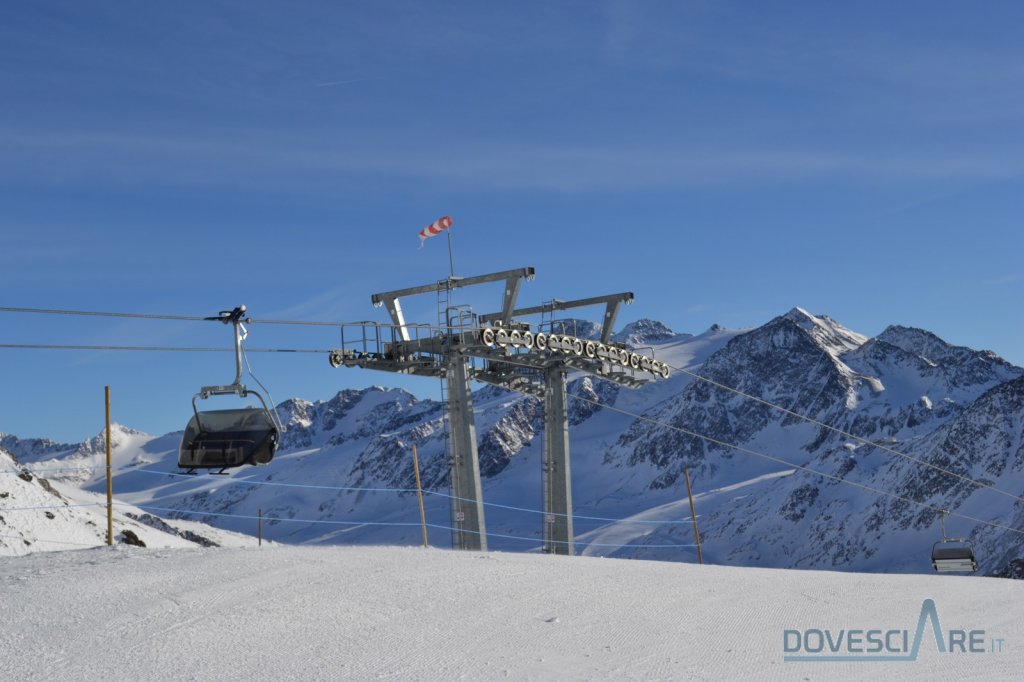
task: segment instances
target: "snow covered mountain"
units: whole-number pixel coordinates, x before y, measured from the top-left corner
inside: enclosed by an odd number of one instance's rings
[[[16,556],[35,552],[92,547],[106,543],[106,497],[90,493],[74,486],[51,481],[31,473],[8,451],[0,448],[0,556]],[[238,547],[253,544],[249,538],[190,521],[177,522],[173,525],[130,505],[117,504],[113,519],[116,543],[163,548],[175,547],[220,546]],[[20,449],[40,455],[45,454],[46,447],[35,447],[39,442]],[[48,454],[68,453],[69,448],[57,447]],[[13,444],[13,437],[6,440]]]
[[[764,480],[738,495],[727,493],[711,501],[702,523],[711,554],[724,563],[895,571],[927,570],[927,546],[939,536],[938,514],[931,507],[1019,528],[1021,519],[1022,405],[1012,399],[1024,384],[1022,371],[990,353],[950,346],[926,331],[892,327],[869,341],[826,318],[797,309],[737,338],[706,362],[700,372],[709,379],[787,408],[790,414],[701,381],[652,415],[656,420],[826,474],[831,480],[802,470]],[[711,485],[727,485],[749,471],[752,455],[667,428],[651,428],[637,421],[609,453],[621,467],[647,462],[661,472],[651,486],[674,486],[683,466]],[[1024,556],[1024,536],[950,518],[950,532],[978,537],[983,568],[996,573],[1014,557]],[[979,486],[925,465],[921,461],[986,485]],[[797,419],[792,413],[812,417],[818,424]]]
[[[705,559],[720,563],[762,566],[910,572],[931,571],[927,551],[940,534],[936,509],[949,509],[948,532],[975,541],[984,573],[1010,574],[1024,553],[1024,501],[1024,371],[992,353],[953,346],[924,330],[893,326],[872,339],[856,333],[829,318],[796,308],[755,329],[729,330],[716,326],[699,335],[678,334],[649,319],[629,325],[614,338],[634,346],[652,346],[656,357],[676,369],[670,377],[633,391],[580,375],[569,384],[574,507],[578,552],[693,561],[692,532],[681,474],[688,467],[694,484]],[[115,490],[119,498],[164,516],[205,520],[223,528],[252,533],[262,511],[267,536],[281,541],[315,543],[415,543],[420,541],[410,446],[418,446],[433,544],[447,545],[450,507],[443,404],[378,386],[361,390],[345,389],[328,401],[287,400],[276,408],[287,428],[280,453],[268,467],[240,469],[228,477],[179,475],[174,464],[180,433],[154,438],[120,428],[115,449]],[[541,538],[543,403],[536,399],[484,386],[473,394],[491,548],[534,551]],[[96,466],[98,444],[66,445],[1,436],[0,445],[18,454],[25,467]],[[99,493],[104,485],[99,469],[55,474],[56,479]],[[567,320],[578,335],[598,333],[581,321]]]

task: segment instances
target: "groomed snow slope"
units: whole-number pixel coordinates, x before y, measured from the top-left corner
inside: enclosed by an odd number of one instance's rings
[[[120,547],[0,558],[0,642],[5,680],[121,680],[526,679],[902,679],[1014,679],[1024,667],[1024,583],[1000,579],[773,570],[575,557],[469,553],[413,548],[274,547],[261,549],[151,550]],[[938,653],[928,627],[916,662],[784,662],[784,629],[909,629],[911,639],[925,598],[934,599],[942,629],[985,630],[986,641],[1004,639],[1002,653]]]

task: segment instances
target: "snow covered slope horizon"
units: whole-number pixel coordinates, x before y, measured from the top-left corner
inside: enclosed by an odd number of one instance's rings
[[[705,557],[715,562],[741,565],[909,572],[929,571],[928,550],[939,534],[936,509],[951,509],[950,532],[971,537],[978,544],[983,573],[1007,573],[1024,552],[1023,535],[964,520],[964,516],[1018,529],[1024,520],[1024,458],[1020,393],[1024,372],[990,352],[949,345],[928,331],[893,325],[873,339],[849,330],[831,318],[796,308],[755,329],[729,330],[715,326],[700,335],[678,334],[649,319],[627,326],[615,338],[652,348],[657,358],[682,371],[633,391],[587,377],[576,377],[569,383],[575,529],[580,553],[693,561],[692,532],[680,477],[686,467],[694,480]],[[434,543],[446,544],[449,506],[442,404],[376,385],[362,390],[344,389],[328,401],[286,400],[276,408],[287,428],[280,453],[268,468],[238,470],[229,477],[182,477],[174,470],[178,433],[155,438],[118,428],[115,490],[126,501],[252,534],[259,509],[268,518],[267,535],[290,543],[416,543],[419,533],[410,450],[418,445]],[[491,547],[535,552],[542,535],[540,473],[544,405],[537,399],[484,386],[473,394]],[[70,446],[0,437],[30,468],[94,462],[97,448],[89,444]],[[98,492],[103,484],[98,471],[68,475],[67,481]],[[729,387],[784,408],[787,412],[722,388]],[[979,487],[936,469],[983,482]],[[586,333],[586,324],[571,322],[578,333]]]
[[[642,680],[769,679],[859,680],[1016,679],[1024,665],[1020,626],[1024,583],[1001,579],[773,570],[636,561],[377,547],[276,547],[261,549],[145,550],[123,547],[64,552],[59,555],[0,558],[0,638],[6,678],[19,681],[125,679],[135,680],[434,679]],[[795,661],[786,658],[815,651],[826,629],[842,655],[863,656],[872,649],[871,639],[892,631],[884,654],[905,660]],[[938,622],[915,635],[920,615],[930,602]],[[963,650],[951,644],[962,630]]]

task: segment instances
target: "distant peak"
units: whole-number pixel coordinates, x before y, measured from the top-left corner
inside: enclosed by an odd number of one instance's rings
[[[683,336],[668,328],[663,322],[644,318],[628,324],[620,331],[612,336],[612,340],[619,343],[625,343],[632,346],[663,343],[678,337]]]
[[[297,397],[292,397],[283,401],[277,405],[277,409],[284,409],[306,407],[310,407],[314,404],[311,401]]]
[[[950,344],[932,332],[920,328],[897,325],[890,325],[876,338],[922,358],[932,364],[961,363],[967,356],[1009,367],[1009,363],[990,351],[979,351],[965,347]]]
[[[149,435],[144,432],[127,426],[117,422],[112,422],[111,425],[112,430],[116,430],[128,435]]]
[[[149,436],[145,432],[138,430],[132,428],[116,422],[111,422],[111,436],[117,441],[119,436]],[[104,428],[93,440],[100,439],[105,441],[106,431]]]
[[[595,340],[600,338],[601,334],[601,326],[591,321],[577,318],[567,318],[552,321],[550,327],[550,332],[553,333],[570,335],[585,339]]]
[[[899,345],[896,341],[901,341],[910,343],[919,342],[925,342],[928,344],[940,344],[945,347],[949,347],[950,345],[932,332],[921,328],[898,325],[889,325],[877,338],[884,340],[895,345]]]
[[[816,343],[834,355],[839,355],[859,347],[868,340],[866,336],[857,333],[845,327],[826,315],[815,315],[800,307],[795,307],[780,317],[792,322],[809,333]]]
[[[375,384],[360,389],[354,388],[347,388],[341,390],[329,401],[333,403],[342,403],[360,400],[373,394],[388,393],[394,393],[403,394],[407,392],[399,388],[390,388],[380,385]],[[308,404],[317,405],[320,401]],[[301,401],[307,403],[309,401]]]

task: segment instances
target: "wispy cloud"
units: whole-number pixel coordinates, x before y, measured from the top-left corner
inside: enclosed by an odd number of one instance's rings
[[[789,21],[786,13],[775,8],[765,13],[710,3],[673,3],[660,6],[645,4],[645,15],[633,4],[610,0],[604,5],[607,25],[603,47],[605,55],[642,73],[697,74],[731,89],[756,85],[773,87],[791,97],[812,97],[817,105],[828,103],[831,117],[855,121],[876,120],[885,125],[902,116],[920,125],[926,122],[953,123],[1019,120],[1024,113],[1024,49],[1018,41],[980,41],[967,32],[946,36],[916,31],[897,23],[867,33],[841,24],[840,12],[801,10],[800,21]],[[936,11],[939,21],[949,21],[957,12]],[[868,13],[849,8],[860,16]]]
[[[315,83],[311,84],[314,87],[320,88],[351,84],[363,82],[367,79],[348,79],[346,80],[339,80]]]
[[[352,315],[353,304],[351,286],[346,285],[332,288],[287,307],[269,311],[259,316],[265,319],[280,319],[314,321],[326,321],[346,319]],[[369,295],[358,299],[361,308],[367,308],[369,304]]]
[[[606,20],[606,30],[604,44],[604,49],[606,57],[613,61],[620,61],[627,55],[644,30],[644,25],[642,13],[643,5],[626,0],[607,0],[604,7]]]
[[[912,153],[801,147],[659,146],[569,145],[449,137],[425,143],[377,140],[324,143],[325,135],[283,137],[267,131],[219,132],[201,136],[150,135],[99,131],[0,130],[0,175],[6,182],[45,184],[78,183],[123,186],[146,184],[212,187],[271,188],[280,191],[316,192],[328,187],[336,192],[346,181],[412,183],[419,187],[435,184],[464,189],[525,189],[567,193],[771,185],[837,177],[854,182],[951,179],[968,180],[1010,179],[1024,173],[1024,157],[1012,148],[989,150],[940,150]]]
[[[984,280],[982,284],[987,287],[1000,288],[1018,284],[1024,282],[1024,273],[1018,272],[1014,272],[995,276]]]

